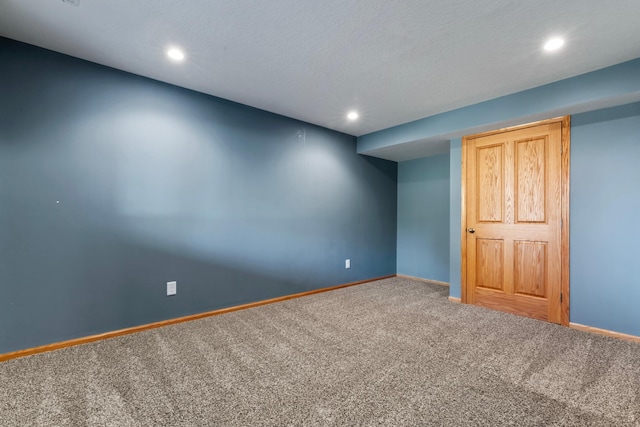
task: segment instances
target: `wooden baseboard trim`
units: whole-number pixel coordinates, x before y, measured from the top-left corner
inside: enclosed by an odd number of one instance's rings
[[[109,332],[36,347],[3,354],[0,354],[0,362],[23,357],[70,347],[148,330],[209,317],[260,306],[335,290],[379,280],[395,277],[395,275],[390,275],[354,282],[288,295],[235,306],[187,316],[165,320]]]
[[[640,337],[638,336],[621,333],[603,329],[588,326],[571,322],[569,324],[570,328],[586,332],[598,334],[616,338],[634,342],[640,343]]]
[[[427,279],[422,278],[408,275],[400,274],[396,274],[396,277],[412,280],[420,281],[432,284],[435,284],[443,286],[449,286],[449,283],[435,280]]]
[[[461,303],[461,298],[457,297],[449,296],[448,298],[450,302],[457,303]]]

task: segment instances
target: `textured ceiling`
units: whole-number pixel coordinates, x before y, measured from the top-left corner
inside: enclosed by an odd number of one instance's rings
[[[367,133],[640,57],[640,0],[339,0],[188,0],[80,0],[77,6],[58,0],[0,0],[0,35],[120,69],[356,135]],[[563,35],[568,41],[563,51],[549,54],[542,51],[541,44],[551,35]],[[166,60],[165,51],[171,44],[184,48],[188,59],[179,65]],[[344,114],[354,108],[362,114],[358,122],[348,123]]]

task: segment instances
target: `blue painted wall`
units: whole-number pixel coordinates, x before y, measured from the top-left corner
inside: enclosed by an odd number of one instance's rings
[[[575,115],[572,119],[570,227],[571,318],[572,322],[625,333],[640,336],[640,277],[638,273],[639,256],[638,243],[640,236],[638,216],[640,209],[640,103]]]
[[[302,291],[396,273],[396,163],[356,155],[356,138],[301,122],[0,38],[0,353]],[[178,296],[165,297],[166,281],[178,281]],[[344,259],[350,258],[352,269],[344,269]]]
[[[450,260],[449,264],[450,270],[450,296],[457,298],[461,298],[461,204],[462,200],[461,187],[462,146],[462,138],[458,138],[450,140],[450,178],[449,182],[450,188],[450,220],[449,224],[450,238]]]
[[[398,163],[398,182],[397,273],[445,282],[449,282],[449,176],[449,154],[435,156]]]

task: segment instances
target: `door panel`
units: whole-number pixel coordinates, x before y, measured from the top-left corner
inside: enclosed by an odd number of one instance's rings
[[[547,242],[515,241],[515,258],[514,273],[515,281],[514,292],[520,294],[542,297],[546,297],[547,293],[547,257]]]
[[[467,231],[464,239],[465,291],[462,296],[465,302],[557,323],[561,322],[562,254],[562,233],[561,229],[562,207],[562,121],[558,120],[504,131],[464,138],[465,220]]]
[[[478,174],[477,178],[478,186],[477,196],[478,216],[477,218],[479,222],[502,222],[503,194],[504,186],[502,180],[504,175],[503,160],[503,145],[496,145],[487,147],[479,147],[477,151],[477,156]]]
[[[516,170],[515,174],[516,180],[516,196],[517,222],[546,222],[545,214],[546,198],[545,190],[546,164],[546,151],[548,144],[547,138],[542,138],[534,140],[516,141]]]
[[[488,239],[476,239],[476,246],[477,286],[480,287],[503,290],[503,267],[504,253],[502,240]]]

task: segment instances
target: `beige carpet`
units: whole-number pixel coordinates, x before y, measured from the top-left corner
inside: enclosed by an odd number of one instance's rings
[[[640,345],[593,335],[537,321],[448,302],[446,287],[396,278],[371,283],[21,359],[0,363],[0,426],[207,426],[310,425],[559,426],[640,426]]]

